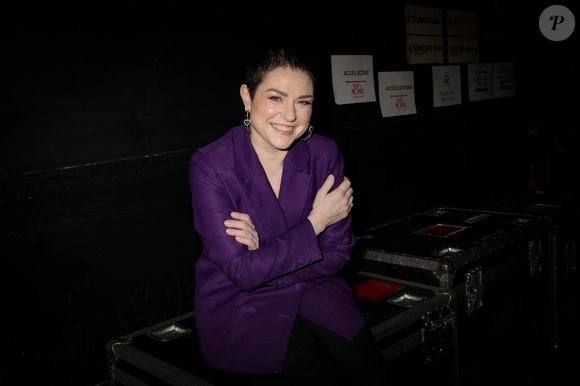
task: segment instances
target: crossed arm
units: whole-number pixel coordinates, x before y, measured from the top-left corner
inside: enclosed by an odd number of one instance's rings
[[[308,217],[317,236],[321,234],[327,227],[336,223],[347,217],[353,205],[353,190],[349,179],[345,177],[340,185],[331,191],[332,186],[334,185],[335,178],[331,173],[316,194],[312,210]],[[257,250],[259,247],[259,236],[249,215],[244,213],[234,211],[230,215],[232,217],[224,222],[227,234],[234,237],[236,241],[248,247],[248,250]]]
[[[317,193],[309,216],[277,238],[269,240],[261,240],[249,214],[237,212],[220,179],[204,156],[192,158],[190,176],[196,229],[203,240],[205,255],[224,272],[226,276],[243,290],[249,291],[267,284],[272,284],[278,287],[288,286],[297,282],[335,274],[348,262],[354,241],[351,230],[351,222],[349,216],[353,201],[351,183],[346,177],[335,189],[331,189],[336,178],[330,174]],[[340,179],[342,175],[342,162],[334,172]]]

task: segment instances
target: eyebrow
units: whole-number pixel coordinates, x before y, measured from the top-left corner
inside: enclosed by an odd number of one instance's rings
[[[287,93],[274,88],[270,88],[265,91],[273,91],[282,95],[286,97],[289,95]],[[314,98],[314,96],[312,95],[303,95],[301,96],[300,96],[296,99]]]

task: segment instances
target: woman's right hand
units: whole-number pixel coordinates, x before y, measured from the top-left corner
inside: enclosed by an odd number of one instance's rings
[[[229,219],[224,222],[226,229],[226,233],[231,236],[235,237],[235,240],[239,243],[247,246],[248,250],[257,250],[259,247],[259,235],[249,215],[245,213],[237,212],[231,212],[230,215],[232,219]]]
[[[312,210],[308,217],[314,228],[316,235],[320,234],[329,226],[342,220],[347,217],[351,210],[353,205],[353,191],[350,181],[346,176],[340,185],[330,192],[336,178],[332,175],[329,175],[317,193],[314,201]]]

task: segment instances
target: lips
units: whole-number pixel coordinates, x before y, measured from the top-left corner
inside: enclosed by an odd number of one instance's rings
[[[295,126],[291,126],[280,124],[272,123],[271,126],[278,132],[283,135],[290,135],[293,133],[294,127]]]

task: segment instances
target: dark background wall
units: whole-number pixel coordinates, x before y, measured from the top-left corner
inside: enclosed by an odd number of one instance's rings
[[[192,229],[186,164],[191,153],[245,118],[238,94],[244,64],[257,46],[290,42],[311,61],[319,82],[313,122],[317,131],[338,140],[342,147],[348,175],[353,179],[357,199],[354,214],[355,233],[359,234],[369,226],[435,205],[482,207],[537,189],[575,192],[578,138],[572,117],[577,104],[577,31],[567,41],[556,43],[543,39],[537,27],[538,16],[549,2],[528,3],[524,9],[498,1],[422,1],[415,4],[477,11],[480,19],[480,62],[514,62],[516,66],[516,97],[468,103],[466,64],[461,64],[463,105],[436,109],[432,107],[431,66],[405,64],[404,2],[392,2],[366,25],[348,23],[352,28],[345,32],[338,16],[336,33],[328,29],[315,32],[304,26],[278,37],[281,25],[235,24],[225,17],[211,28],[195,27],[201,15],[190,9],[128,9],[97,16],[87,9],[72,18],[22,19],[4,35],[3,50],[5,104],[0,139],[0,243],[3,263],[2,276],[6,329],[10,353],[2,366],[1,379],[15,377],[48,380],[63,384],[94,384],[106,379],[105,346],[106,340],[192,310],[193,264],[202,247]],[[373,54],[375,71],[412,70],[415,74],[417,115],[382,119],[379,103],[337,106],[333,101],[330,73],[330,54]],[[565,4],[577,15],[576,6]]]

